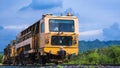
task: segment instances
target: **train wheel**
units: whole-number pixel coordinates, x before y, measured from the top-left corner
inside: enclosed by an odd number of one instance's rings
[[[59,64],[57,60],[55,63],[55,65],[58,65]]]
[[[46,59],[47,61],[46,56],[42,56],[42,65],[45,65],[46,63]]]
[[[42,65],[45,65],[46,64],[46,60],[44,59],[42,59]]]

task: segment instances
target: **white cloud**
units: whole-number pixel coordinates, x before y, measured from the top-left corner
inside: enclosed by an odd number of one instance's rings
[[[81,36],[92,36],[102,34],[102,30],[100,29],[96,30],[93,30],[81,32],[80,33]]]
[[[97,39],[102,40],[104,39],[103,36],[102,32],[103,33],[102,29],[97,29],[99,30],[93,30],[81,32],[79,32],[79,39],[82,40],[93,40]]]
[[[9,26],[4,26],[4,29],[15,30],[21,30],[27,28],[28,25],[7,25]]]

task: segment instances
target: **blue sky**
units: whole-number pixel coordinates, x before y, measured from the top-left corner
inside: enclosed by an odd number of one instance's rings
[[[15,36],[21,31],[28,26],[40,19],[43,14],[49,13],[57,15],[65,14],[69,11],[74,15],[78,17],[79,19],[79,39],[82,40],[93,40],[97,39],[102,40],[120,40],[120,0],[70,0],[72,1],[66,0],[0,0],[0,39],[1,49],[3,49],[10,41],[11,40],[15,39]]]

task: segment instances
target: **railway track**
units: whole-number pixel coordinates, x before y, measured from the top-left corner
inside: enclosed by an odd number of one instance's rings
[[[114,65],[116,64],[112,65],[114,64],[110,64],[98,65],[87,65],[73,64],[63,64],[59,65],[43,65],[45,66],[41,65],[26,65],[24,66],[20,65],[16,66],[12,65],[4,65],[0,66],[0,68],[14,68],[12,67],[17,68],[120,68],[120,65],[118,64]]]

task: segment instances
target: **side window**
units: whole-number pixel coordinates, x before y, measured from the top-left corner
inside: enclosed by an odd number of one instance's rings
[[[44,31],[44,23],[45,22],[41,23],[41,33],[45,32]]]

